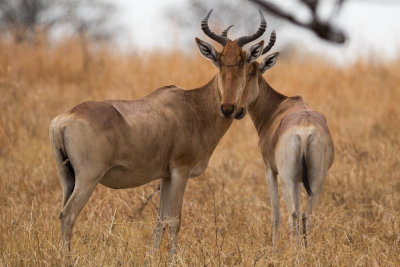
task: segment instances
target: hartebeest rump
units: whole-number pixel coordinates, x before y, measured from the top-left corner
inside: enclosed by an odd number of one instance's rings
[[[113,100],[90,102],[84,102],[55,117],[50,124],[50,138],[60,177],[63,191],[63,206],[59,217],[65,246],[69,249],[73,226],[78,215],[92,194],[98,182],[110,188],[130,188],[139,186],[161,178],[161,191],[155,236],[154,249],[158,248],[165,228],[169,226],[171,239],[170,246],[170,254],[176,254],[177,236],[180,228],[182,201],[188,178],[198,176],[203,173],[216,146],[231,124],[233,115],[246,83],[246,69],[249,64],[260,56],[263,48],[263,41],[251,46],[247,52],[242,50],[242,46],[260,37],[266,29],[266,22],[260,11],[261,23],[257,32],[250,36],[245,36],[233,41],[226,37],[213,33],[207,25],[211,10],[201,24],[203,32],[222,45],[224,49],[219,53],[209,44],[197,38],[196,42],[202,54],[211,60],[219,69],[218,74],[204,86],[191,90],[183,90],[173,86],[167,86],[156,90],[141,99],[133,100]]]
[[[324,115],[310,109],[301,96],[289,97],[279,93],[272,88],[262,76],[265,71],[274,65],[279,53],[274,53],[264,58],[261,63],[255,62],[249,65],[248,69],[245,89],[242,95],[243,104],[238,106],[245,108],[236,113],[235,118],[239,119],[243,117],[246,111],[246,103],[249,103],[247,109],[258,133],[259,139],[259,145],[266,168],[266,176],[272,208],[273,242],[273,246],[277,244],[280,219],[277,175],[278,173],[282,182],[285,201],[292,222],[293,232],[300,243],[300,227],[299,218],[302,182],[308,194],[306,207],[302,218],[305,247],[308,243],[307,238],[311,224],[311,214],[317,203],[327,172],[334,160],[334,145]],[[263,55],[273,46],[276,37],[273,31],[269,44],[263,49]]]

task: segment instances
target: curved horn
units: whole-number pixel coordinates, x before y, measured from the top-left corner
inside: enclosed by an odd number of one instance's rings
[[[262,54],[263,55],[269,51],[274,45],[276,41],[276,34],[275,30],[273,30],[270,36],[270,39],[268,45],[263,49]]]
[[[228,31],[229,31],[231,27],[235,26],[233,25],[231,25],[225,29],[222,33],[221,36],[226,37],[227,37]]]
[[[259,28],[257,32],[251,36],[244,36],[237,39],[236,39],[239,46],[241,47],[246,44],[257,39],[258,38],[265,32],[267,24],[265,19],[264,16],[260,10],[259,11],[261,20]]]
[[[208,22],[209,17],[213,9],[211,9],[207,15],[201,22],[201,27],[204,33],[212,39],[216,41],[222,45],[225,46],[225,45],[229,39],[227,37],[216,34],[209,29]]]

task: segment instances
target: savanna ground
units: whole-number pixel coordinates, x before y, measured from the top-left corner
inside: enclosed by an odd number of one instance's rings
[[[313,217],[310,247],[298,255],[293,247],[288,245],[287,211],[281,198],[282,221],[281,238],[278,251],[273,251],[271,239],[271,210],[264,174],[264,168],[257,144],[258,137],[249,117],[235,122],[219,144],[204,175],[189,181],[184,199],[177,264],[187,266],[211,265],[272,266],[300,265],[319,266],[398,266],[400,262],[400,89],[400,60],[384,63],[374,61],[357,63],[345,68],[334,68],[317,57],[301,61],[297,57],[280,58],[275,67],[265,75],[273,87],[288,95],[302,95],[312,109],[320,111],[326,115],[335,144],[336,158],[325,183],[323,192]],[[100,47],[88,55],[83,54],[80,44],[72,40],[53,47],[42,44],[35,46],[0,42],[0,266],[56,266],[68,263],[77,266],[134,266],[143,264],[146,253],[152,245],[159,193],[145,205],[147,197],[153,193],[158,183],[154,183],[133,189],[115,190],[99,185],[78,218],[74,231],[71,257],[65,257],[62,252],[58,215],[61,207],[62,192],[48,137],[48,124],[54,116],[84,100],[119,99],[131,99],[141,97],[159,87],[172,84],[185,88],[194,88],[208,82],[216,72],[215,67],[195,51],[191,57],[176,53],[166,54],[150,53],[143,57]],[[166,234],[160,253],[153,258],[153,265],[164,265],[168,260],[168,244]]]

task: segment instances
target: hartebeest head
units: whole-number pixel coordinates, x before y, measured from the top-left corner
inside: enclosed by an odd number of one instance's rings
[[[271,68],[275,65],[279,52],[277,52],[267,56],[263,59],[261,63],[255,62],[249,64],[246,70],[246,85],[239,102],[238,110],[233,118],[240,120],[245,116],[246,112],[246,107],[256,99],[259,93],[259,85],[258,81],[260,77],[267,70]],[[276,40],[276,34],[274,30],[271,34],[269,44],[262,50],[262,55],[266,53],[271,49],[274,44]]]
[[[261,20],[259,28],[257,32],[250,36],[244,36],[232,41],[226,36],[230,26],[220,35],[216,34],[209,29],[208,24],[208,20],[212,11],[212,9],[202,21],[201,24],[202,29],[207,36],[221,44],[223,48],[221,52],[217,52],[214,47],[210,44],[197,38],[196,41],[202,55],[211,60],[219,70],[217,77],[218,81],[218,88],[221,98],[221,111],[224,116],[228,118],[234,113],[237,107],[246,83],[246,70],[248,65],[258,58],[263,50],[264,41],[260,41],[260,42],[251,46],[247,52],[242,50],[242,47],[246,44],[259,38],[266,31],[266,22],[264,17],[260,11]]]

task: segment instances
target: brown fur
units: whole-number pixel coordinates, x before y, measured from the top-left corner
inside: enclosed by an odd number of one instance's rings
[[[227,44],[222,51],[219,72],[207,85],[193,90],[183,90],[173,86],[167,86],[159,89],[140,99],[134,100],[123,100],[91,101],[82,103],[54,118],[50,125],[50,138],[61,179],[63,190],[63,207],[60,214],[61,227],[65,245],[69,249],[73,226],[78,215],[90,197],[98,182],[112,188],[130,188],[139,186],[161,178],[161,194],[155,234],[155,250],[159,245],[165,227],[169,226],[171,234],[171,256],[177,252],[177,237],[180,227],[180,216],[184,192],[188,178],[201,175],[207,167],[210,158],[216,146],[231,124],[232,116],[228,118],[221,115],[221,105],[237,105],[246,81],[244,53],[235,41]],[[68,168],[62,163],[68,161]]]
[[[259,95],[255,101],[248,106],[249,113],[261,138],[259,144],[262,154],[265,155],[264,161],[269,163],[269,164],[277,173],[277,169],[275,161],[275,151],[279,136],[280,136],[292,126],[303,124],[304,125],[314,125],[316,126],[330,136],[330,134],[324,114],[310,110],[301,96],[288,97],[281,94],[272,89],[268,83],[261,76],[258,83],[260,88]]]
[[[301,188],[298,182],[307,182],[306,187],[310,185],[314,194],[308,197],[307,207],[303,215],[303,230],[305,234],[305,242],[307,246],[306,235],[311,224],[310,216],[319,196],[327,171],[333,163],[334,156],[333,143],[326,120],[323,114],[310,110],[301,96],[289,97],[283,95],[273,90],[263,77],[259,70],[259,64],[255,62],[247,69],[247,84],[241,99],[246,103],[251,102],[247,108],[259,135],[259,146],[267,169],[266,173],[273,211],[272,221],[273,225],[273,244],[277,243],[278,230],[280,218],[279,213],[279,202],[276,175],[279,174],[282,180],[287,207],[292,217],[294,232],[299,234],[299,213]],[[309,177],[301,177],[301,171]],[[303,181],[299,177],[308,179]]]

